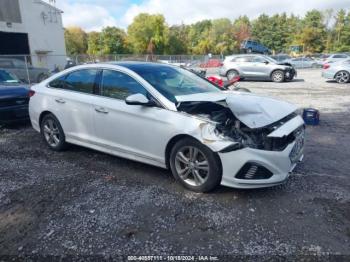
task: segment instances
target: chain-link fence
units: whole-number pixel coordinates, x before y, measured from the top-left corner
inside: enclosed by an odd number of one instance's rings
[[[40,82],[51,75],[73,66],[78,65],[103,62],[120,61],[138,61],[159,62],[192,68],[217,68],[221,66],[225,57],[220,55],[137,55],[117,54],[115,55],[76,55],[72,56],[46,55],[0,55],[0,70],[6,70],[23,82],[31,84]],[[283,63],[287,62],[292,64],[296,68],[317,68],[322,67],[323,60],[319,59],[304,58],[292,58],[290,57],[278,62]]]

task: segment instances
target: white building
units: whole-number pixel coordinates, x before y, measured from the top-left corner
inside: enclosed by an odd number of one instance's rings
[[[62,22],[62,11],[55,7],[41,0],[0,0],[0,55],[18,55],[31,54],[30,60],[33,66],[49,68],[51,71],[56,66],[63,68],[66,62],[66,51],[64,37],[64,30]]]

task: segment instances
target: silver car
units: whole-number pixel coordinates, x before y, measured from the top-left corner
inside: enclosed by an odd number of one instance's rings
[[[59,151],[65,148],[68,143],[76,144],[118,156],[170,169],[176,179],[186,187],[197,192],[208,192],[219,185],[241,188],[253,188],[273,186],[284,182],[297,164],[303,157],[304,133],[304,121],[296,112],[297,108],[289,103],[266,97],[232,91],[223,91],[212,83],[187,70],[175,66],[155,63],[129,62],[120,62],[112,64],[93,64],[73,67],[53,76],[39,84],[32,86],[29,110],[31,122],[35,130],[41,132],[44,141],[52,150]]]
[[[296,58],[292,58],[286,61],[287,62],[291,64],[294,68],[320,68],[322,65],[317,61],[311,58],[307,57],[298,57]]]
[[[50,73],[48,69],[44,68],[33,67],[32,65],[28,64],[27,64],[23,61],[19,59],[11,58],[0,57],[0,69],[3,69],[17,76],[22,82],[27,83],[38,83],[49,77]]]
[[[283,63],[279,63],[275,60],[267,56],[261,55],[238,55],[234,56],[229,56],[224,59],[223,65],[220,69],[220,75],[225,76],[230,80],[239,75],[243,79],[248,79],[271,80],[277,82],[291,81],[296,75],[295,69],[289,64]]]
[[[350,56],[346,54],[344,54],[338,53],[340,54],[332,54],[327,57],[324,61],[323,64],[327,64],[332,63],[339,62],[350,58]]]
[[[350,59],[348,59],[343,61],[331,63],[327,63],[323,65],[322,76],[323,77],[327,79],[335,80],[337,82],[342,84],[350,82]]]

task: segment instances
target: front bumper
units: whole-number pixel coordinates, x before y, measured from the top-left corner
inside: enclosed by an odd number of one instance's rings
[[[294,156],[292,162],[290,155],[293,149],[296,145],[296,140],[290,144],[282,151],[269,151],[246,148],[239,150],[226,153],[219,153],[223,169],[223,174],[221,183],[222,185],[236,188],[244,188],[248,189],[257,188],[268,187],[280,184],[286,181],[290,174],[296,166],[303,158],[303,148],[299,151],[297,156]],[[273,175],[267,179],[239,179],[235,177],[246,163],[255,163],[269,170]]]
[[[287,80],[291,80],[295,77],[297,76],[297,72],[294,68],[290,68],[290,69],[285,70],[285,79]]]
[[[330,79],[334,79],[334,73],[326,70],[323,70],[321,75],[322,75],[323,78]]]

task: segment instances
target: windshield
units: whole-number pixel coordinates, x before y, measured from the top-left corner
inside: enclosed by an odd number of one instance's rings
[[[220,92],[220,89],[215,86],[209,82],[203,79],[195,74],[184,69],[169,66],[159,65],[154,65],[150,66],[140,66],[132,68],[131,69],[141,76],[155,88],[164,96],[172,102],[176,102],[175,96],[189,95],[192,94],[212,92]]]
[[[19,83],[20,81],[13,75],[6,71],[2,70],[0,70],[0,83]]]

